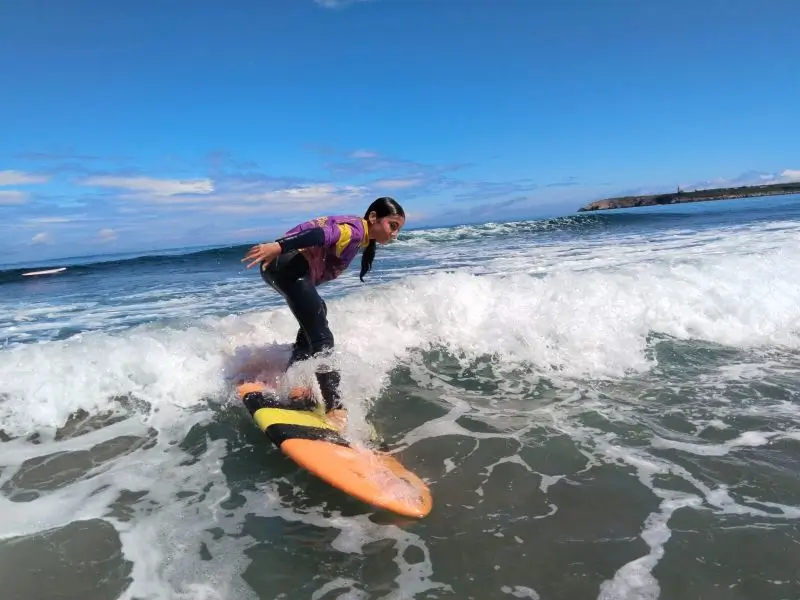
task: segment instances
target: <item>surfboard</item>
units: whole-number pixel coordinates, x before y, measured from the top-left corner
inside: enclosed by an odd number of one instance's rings
[[[325,416],[323,411],[313,402],[294,402],[283,400],[266,384],[258,382],[246,382],[236,386],[236,391],[258,427],[282,452],[300,466],[334,487],[368,504],[406,517],[423,518],[432,510],[432,496],[427,485],[392,456],[350,443]]]

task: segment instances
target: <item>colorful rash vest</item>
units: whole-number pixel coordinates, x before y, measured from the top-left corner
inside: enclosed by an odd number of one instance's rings
[[[303,223],[286,232],[287,237],[315,227],[321,227],[324,233],[324,245],[320,247],[313,246],[299,250],[307,258],[313,283],[317,285],[335,279],[345,270],[361,249],[367,246],[369,242],[367,221],[361,217],[347,216],[323,216]]]

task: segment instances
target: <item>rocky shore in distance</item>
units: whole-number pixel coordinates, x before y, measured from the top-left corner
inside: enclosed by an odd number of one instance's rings
[[[697,190],[687,192],[679,189],[673,193],[649,195],[617,197],[594,201],[578,209],[579,212],[661,205],[719,200],[736,199],[764,196],[792,194],[800,193],[800,182],[787,183]]]

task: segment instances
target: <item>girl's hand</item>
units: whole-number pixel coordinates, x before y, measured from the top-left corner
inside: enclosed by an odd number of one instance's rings
[[[270,242],[268,243],[263,243],[252,246],[241,262],[251,261],[246,266],[248,269],[256,264],[263,263],[268,264],[282,253],[282,247],[276,242]]]

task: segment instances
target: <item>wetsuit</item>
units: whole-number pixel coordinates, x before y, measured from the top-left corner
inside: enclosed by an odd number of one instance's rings
[[[282,247],[282,254],[267,266],[261,265],[261,277],[283,297],[300,325],[289,364],[329,351],[334,347],[334,338],[327,321],[327,307],[315,288],[319,285],[336,278],[369,242],[367,221],[361,218],[348,216],[328,216],[305,222],[290,230],[277,241]],[[339,388],[340,376],[337,370],[322,365],[315,373],[327,410],[342,408]]]

